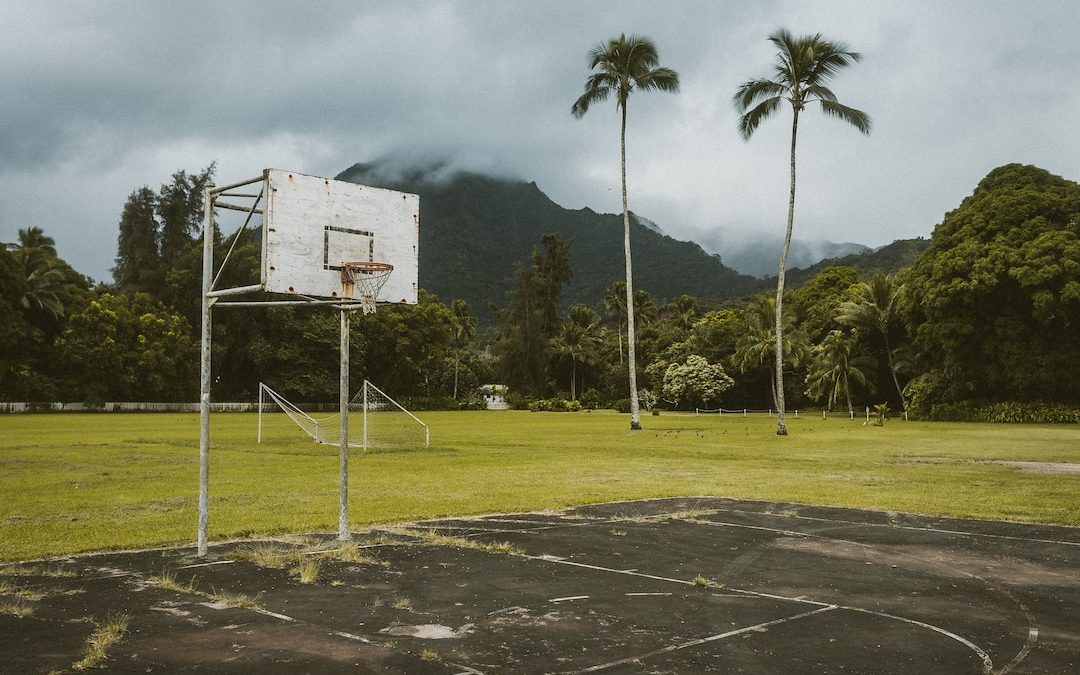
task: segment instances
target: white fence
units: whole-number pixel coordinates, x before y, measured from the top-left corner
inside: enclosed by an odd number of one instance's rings
[[[198,402],[184,403],[144,402],[106,402],[100,405],[82,403],[38,402],[0,402],[0,413],[76,412],[181,412],[196,413],[200,411]],[[214,412],[257,412],[260,405],[256,402],[215,402],[210,405]]]

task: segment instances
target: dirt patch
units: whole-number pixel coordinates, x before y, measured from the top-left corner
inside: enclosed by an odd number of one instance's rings
[[[1047,462],[1013,461],[999,460],[986,462],[1019,469],[1024,472],[1050,474],[1063,474],[1080,475],[1080,463]]]

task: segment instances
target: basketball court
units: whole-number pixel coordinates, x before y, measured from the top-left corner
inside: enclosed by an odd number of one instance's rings
[[[0,617],[0,672],[23,673],[69,668],[96,622],[122,613],[129,618],[126,636],[109,650],[108,672],[298,673],[303,672],[410,673],[639,673],[770,672],[1065,673],[1080,670],[1080,531],[1076,528],[938,519],[913,515],[702,497],[599,504],[561,511],[432,520],[354,533],[361,557],[344,560],[323,557],[317,579],[303,584],[291,571],[259,564],[242,554],[252,542],[215,544],[204,558],[191,548],[91,555],[31,566],[3,568],[3,580],[43,594],[26,618]],[[261,545],[309,551],[341,545],[330,532],[315,538],[290,538]]]

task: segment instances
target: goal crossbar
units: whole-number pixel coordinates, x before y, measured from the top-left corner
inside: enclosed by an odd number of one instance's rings
[[[340,413],[317,418],[309,414],[264,383],[259,383],[258,430],[258,442],[262,443],[263,433],[263,415],[268,404],[266,397],[291,419],[293,423],[320,444],[340,445]],[[430,431],[429,426],[371,382],[364,380],[362,387],[349,401],[348,407],[349,412],[362,412],[363,432],[359,442],[352,440],[351,433],[348,442],[348,446],[365,449],[369,448],[369,417],[372,413],[385,412],[390,408],[389,412],[402,413],[406,416],[422,430],[424,447],[430,447]]]

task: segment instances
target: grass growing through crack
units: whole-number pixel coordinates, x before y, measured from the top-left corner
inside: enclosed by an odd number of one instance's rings
[[[441,661],[441,658],[438,653],[432,650],[428,649],[423,649],[420,654],[420,658],[425,661]]]
[[[440,534],[434,530],[399,530],[402,534],[416,538],[421,543],[436,546],[445,546],[485,551],[491,553],[514,555],[526,555],[524,550],[508,542],[483,542],[463,537],[458,537]]]
[[[97,627],[87,640],[82,659],[71,665],[74,670],[85,670],[101,666],[106,660],[108,656],[108,650],[122,639],[127,632],[129,620],[129,616],[125,614],[108,617],[105,622]]]
[[[311,552],[312,555],[316,555],[325,560],[331,560],[350,563],[376,565],[385,565],[386,563],[364,553],[360,545],[354,541],[347,541],[332,549],[316,550]]]
[[[169,570],[162,572],[159,576],[148,579],[149,583],[165,590],[189,594],[202,595],[204,594],[196,588],[196,577],[192,576],[186,584],[180,582],[173,571]]]
[[[262,606],[258,601],[251,597],[241,593],[236,593],[221,591],[222,592],[215,591],[207,596],[215,601],[231,607],[255,610],[263,610]]]
[[[30,564],[22,564],[18,565],[0,566],[0,577],[5,576],[32,576],[56,578],[74,577],[77,574],[72,570],[64,568],[58,565]]]
[[[6,615],[13,616],[17,618],[23,618],[33,613],[33,607],[20,599],[9,600],[0,598],[0,615]]]
[[[724,587],[724,584],[719,583],[706,578],[698,574],[692,581],[696,587],[705,588],[714,588],[718,589]]]
[[[283,569],[298,562],[302,553],[293,547],[274,542],[259,542],[252,544],[241,546],[230,554],[234,559],[248,561],[260,567],[278,569]]]
[[[413,607],[410,600],[406,598],[400,598],[395,601],[392,606],[395,609],[402,610],[411,611]]]
[[[313,583],[318,579],[321,567],[321,563],[318,559],[308,558],[299,562],[293,572],[299,579],[302,584],[309,584]]]

